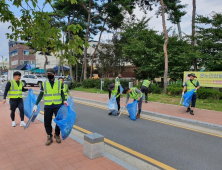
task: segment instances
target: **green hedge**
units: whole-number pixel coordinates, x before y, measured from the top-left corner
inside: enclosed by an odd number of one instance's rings
[[[96,80],[90,79],[86,79],[88,80],[83,80],[82,85],[82,87],[87,88],[95,88],[100,89],[101,87],[101,80],[99,79],[94,79]],[[104,80],[103,89],[104,91],[108,91],[108,88],[110,84],[115,83],[115,80],[104,79],[106,80]],[[121,84],[123,88],[128,87],[129,82],[130,82],[132,81],[122,80],[121,79]]]
[[[198,98],[203,99],[216,99],[214,100],[222,99],[222,92],[219,92],[219,88],[218,90],[215,90],[211,88],[206,88],[202,87],[197,91]],[[83,80],[82,84],[78,83],[72,83],[72,88],[79,87],[81,86],[85,88],[93,88],[100,89],[101,84],[101,80],[99,79],[94,79],[96,80],[90,79],[86,79],[88,80]],[[167,94],[170,95],[177,96],[177,95],[181,96],[183,90],[183,86],[180,84],[172,84],[167,87]],[[163,88],[162,88],[157,84],[155,83],[151,85],[153,95],[154,94],[160,94],[163,92]],[[105,79],[104,82],[103,89],[104,91],[108,91],[108,88],[110,84],[115,82],[115,80],[113,80]],[[122,80],[121,79],[121,84],[123,88],[128,87],[129,82],[131,82],[132,81]],[[134,86],[137,87],[139,90],[141,86],[141,85],[140,81],[139,84]]]

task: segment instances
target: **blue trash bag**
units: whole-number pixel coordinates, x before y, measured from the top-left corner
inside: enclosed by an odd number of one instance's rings
[[[63,141],[64,140],[68,137],[71,132],[76,118],[76,114],[74,105],[73,98],[71,97],[69,97],[67,101],[68,105],[68,106],[63,105],[59,110],[57,113],[57,115],[54,120],[54,122],[59,126],[61,133]]]
[[[107,102],[108,108],[110,111],[110,113],[111,111],[113,115],[117,115],[118,113],[118,108],[115,95],[112,95],[108,103]]]
[[[124,89],[123,90],[121,83],[119,87],[120,87],[120,92],[122,95],[122,93]]]
[[[184,99],[183,104],[185,107],[189,107],[190,104],[195,90],[195,89],[188,92],[185,93],[183,97]]]
[[[24,102],[24,115],[28,118],[30,119],[31,115],[32,117],[33,112],[33,108],[36,103],[37,99],[37,95],[33,94],[33,90],[31,89],[30,89],[27,97]],[[34,115],[31,121],[34,122],[34,121],[38,115],[40,111],[40,104],[38,104],[37,107],[37,111]]]
[[[126,107],[130,116],[131,120],[136,120],[137,112],[137,105],[138,101],[137,100],[132,103],[127,104],[127,106]]]

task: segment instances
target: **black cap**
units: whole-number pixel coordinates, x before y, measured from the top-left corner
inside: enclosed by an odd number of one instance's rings
[[[55,74],[55,70],[53,68],[49,68],[48,70],[47,68],[47,74]]]
[[[13,76],[17,76],[17,75],[21,76],[21,73],[18,71],[17,71],[13,73]]]

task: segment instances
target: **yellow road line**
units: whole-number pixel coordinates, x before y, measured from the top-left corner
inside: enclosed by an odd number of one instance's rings
[[[151,163],[161,168],[168,170],[177,170],[163,163],[156,160],[145,155],[131,149],[115,142],[110,140],[106,138],[104,138],[104,141],[109,144],[116,147],[116,148],[120,148],[122,150],[131,154],[135,156]],[[88,134],[92,133],[92,132],[75,125],[74,124],[73,128],[85,133]],[[44,114],[43,110],[42,112],[41,110],[40,113]]]
[[[152,119],[143,117],[141,117],[139,118],[143,119],[159,123],[168,125],[184,129],[197,132],[209,135],[218,137],[222,138],[222,137],[221,135],[217,135],[212,133],[206,132],[199,130],[194,129],[185,127],[178,125],[177,125],[170,123],[165,122]],[[76,102],[75,100],[75,103],[77,103],[90,106],[96,107],[98,107],[93,105],[87,104],[80,102]],[[109,110],[107,108],[99,107],[97,108],[100,108],[105,110]],[[121,113],[124,114],[128,115],[129,114],[125,112]]]

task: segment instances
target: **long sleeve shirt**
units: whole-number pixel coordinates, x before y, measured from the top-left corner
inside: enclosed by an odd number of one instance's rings
[[[5,100],[8,93],[8,91],[9,91],[11,86],[11,82],[10,81],[8,82],[7,83],[5,87],[4,96],[4,98]],[[24,92],[28,91],[28,89],[25,89],[23,86],[22,89],[23,93]],[[14,99],[9,99],[12,100],[20,100],[23,98],[16,98]],[[19,86],[20,85],[20,81],[16,81],[17,85]]]
[[[139,98],[142,98],[142,92],[140,90],[136,89],[135,88],[136,93],[140,94],[139,95]],[[129,100],[130,96],[131,95],[127,94],[126,103],[127,104]],[[131,93],[132,93],[132,92],[131,91]]]
[[[55,104],[49,105],[45,105],[45,108],[53,108],[62,106],[64,101],[65,101],[65,96],[63,90],[63,84],[61,90],[62,104]],[[42,98],[44,94],[43,86],[41,86],[40,92],[37,99],[36,105],[38,105]],[[50,81],[52,80],[49,80],[50,83],[52,88],[53,88],[54,82],[54,80]]]

